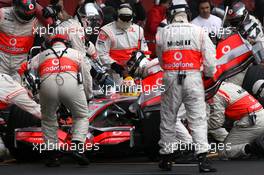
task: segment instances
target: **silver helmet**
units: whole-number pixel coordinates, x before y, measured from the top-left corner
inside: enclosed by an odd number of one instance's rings
[[[227,21],[229,22],[231,26],[236,27],[238,27],[239,28],[246,20],[249,14],[248,10],[246,8],[245,4],[241,2],[237,2],[233,3],[228,11],[227,17]]]
[[[94,29],[96,27],[98,27],[99,28],[103,22],[103,14],[101,8],[96,4],[98,3],[85,3],[87,4],[83,4],[77,11],[77,16],[79,20],[79,21],[85,29],[89,28]]]
[[[187,14],[189,21],[191,18],[191,12],[189,7],[186,1],[187,0],[172,0],[172,1],[168,9],[167,10],[167,15],[166,13],[168,23],[171,23],[173,19],[175,16],[176,15],[183,12]]]
[[[101,9],[97,4],[98,3],[85,3],[78,9],[76,15],[79,21],[83,27],[85,31],[85,36],[86,44],[90,43],[88,42],[89,40],[94,43],[97,37],[100,28],[103,23],[103,13]]]

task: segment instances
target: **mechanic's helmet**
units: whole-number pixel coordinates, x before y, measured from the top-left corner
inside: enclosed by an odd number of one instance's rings
[[[117,13],[118,17],[118,20],[120,20],[124,22],[132,22],[133,18],[133,10],[131,6],[127,3],[123,3],[125,4],[121,4],[118,9]]]
[[[252,91],[255,97],[259,98],[263,98],[264,96],[264,79],[262,79],[257,81],[256,81],[253,86]]]
[[[13,0],[13,4],[14,14],[18,21],[22,23],[26,23],[30,21],[35,17],[36,5],[36,0]]]
[[[101,9],[97,4],[98,3],[87,3],[83,5],[77,10],[77,14],[79,21],[85,29],[87,34],[92,34],[94,29],[97,27],[99,29],[101,26],[103,22],[103,13]],[[90,30],[90,33],[89,32]]]
[[[120,5],[117,11],[117,18],[116,16],[117,23],[116,23],[118,28],[125,30],[129,28],[132,24],[133,16],[133,12],[132,7],[127,3],[125,3]]]
[[[227,21],[229,21],[230,25],[234,27],[238,27],[238,29],[248,17],[249,14],[247,9],[246,8],[245,4],[241,2],[234,2],[231,6],[229,10],[228,11],[227,17]]]
[[[186,1],[187,0],[172,0],[172,1],[168,9],[167,10],[167,19],[168,23],[171,23],[173,19],[174,19],[176,15],[183,13],[187,14],[188,20],[191,20],[191,12],[189,7]]]
[[[71,44],[68,34],[56,34],[54,35],[48,36],[45,41],[44,45],[44,49],[47,49],[52,47],[55,43],[59,42],[64,43],[66,47],[71,47]]]
[[[141,77],[145,67],[148,61],[148,60],[145,55],[142,51],[134,51],[131,56],[131,57],[127,63],[128,74],[134,77]]]

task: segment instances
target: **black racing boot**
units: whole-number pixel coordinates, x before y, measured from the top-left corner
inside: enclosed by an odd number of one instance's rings
[[[246,144],[244,148],[244,150],[247,155],[251,154],[255,155],[255,150],[253,149],[253,145],[249,143],[250,144]]]
[[[256,156],[260,158],[263,158],[264,156],[264,134],[261,134],[250,143],[244,146],[246,147],[244,149],[246,154],[250,154]]]
[[[206,158],[207,153],[202,153],[198,155],[199,167],[199,171],[200,173],[215,172],[218,170],[212,167],[211,166],[211,165],[207,157]]]
[[[187,149],[183,150],[178,150],[180,149],[174,151],[174,161],[176,164],[179,163],[188,163],[186,164],[194,162],[196,163],[197,162],[196,159],[195,152],[195,148],[192,144],[188,144]],[[178,148],[180,148],[181,145],[179,145]]]
[[[51,151],[47,151],[45,155],[45,160],[46,158],[45,165],[48,167],[58,167],[60,166],[60,162],[59,158],[58,151],[52,150]]]
[[[84,166],[89,165],[90,163],[89,159],[85,156],[84,151],[85,146],[84,145],[84,144],[79,141],[72,141],[72,144],[75,144],[74,148],[77,148],[74,150],[72,150],[72,156],[73,158],[79,165]],[[81,150],[82,148],[83,150]]]
[[[163,170],[164,171],[171,171],[173,163],[172,161],[173,159],[173,154],[167,154],[165,155],[161,155],[161,159],[159,163],[159,168]]]

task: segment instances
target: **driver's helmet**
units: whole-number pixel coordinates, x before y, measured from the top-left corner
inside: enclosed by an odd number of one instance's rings
[[[123,81],[120,87],[120,94],[126,96],[139,96],[139,94],[136,83],[135,82],[134,78],[130,77],[132,76],[127,76]]]
[[[31,21],[35,16],[36,8],[36,0],[13,0],[13,6],[14,14],[17,20],[22,23],[26,23]]]
[[[228,11],[227,16],[227,20],[230,24],[231,26],[239,28],[246,20],[249,14],[247,9],[246,8],[245,4],[241,2],[234,2],[231,6],[229,10]]]
[[[131,57],[127,63],[127,67],[129,75],[133,76],[134,77],[141,77],[144,71],[144,69],[148,61],[148,60],[145,55],[142,51],[134,51],[131,56]]]

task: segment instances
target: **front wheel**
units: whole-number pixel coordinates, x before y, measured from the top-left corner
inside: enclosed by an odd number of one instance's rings
[[[38,153],[33,151],[32,146],[33,145],[26,145],[28,144],[18,142],[16,148],[15,145],[15,139],[14,141],[15,133],[15,129],[20,128],[30,127],[37,126],[37,127],[41,126],[41,121],[29,113],[24,111],[16,106],[15,105],[11,107],[10,112],[9,118],[7,124],[7,129],[6,133],[3,138],[4,142],[10,153],[17,161],[30,161],[35,160],[39,158],[39,154]]]
[[[160,122],[160,111],[152,111],[150,112],[146,112],[144,113],[144,117],[142,120],[143,143],[144,151],[150,160],[155,161],[157,161],[159,156],[159,150],[160,148],[158,144],[160,137],[160,128],[159,130]]]

